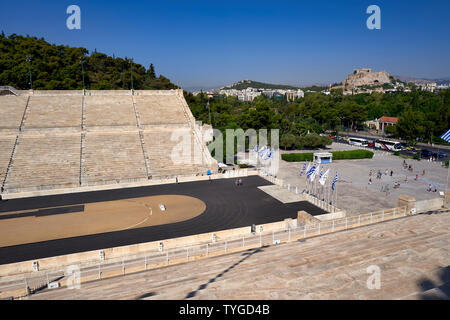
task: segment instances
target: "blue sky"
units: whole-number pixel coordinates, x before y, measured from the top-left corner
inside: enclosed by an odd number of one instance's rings
[[[79,1],[6,1],[2,0],[0,16],[0,29],[8,35],[13,33],[43,37],[51,43],[79,46],[122,57],[133,57],[135,62],[148,66],[152,62],[158,71],[183,87],[215,87],[246,79],[275,83],[296,84],[327,83],[341,81],[355,68],[370,67],[375,71],[384,70],[395,75],[432,78],[450,77],[450,0],[389,0],[366,1],[362,0],[298,1],[245,1],[205,1],[201,0],[167,1]],[[67,30],[66,25],[66,7],[76,3],[81,9],[81,30]],[[381,30],[369,30],[366,26],[366,8],[373,3],[381,8]]]

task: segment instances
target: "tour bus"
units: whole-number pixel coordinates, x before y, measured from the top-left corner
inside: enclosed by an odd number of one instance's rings
[[[379,139],[375,141],[375,148],[383,149],[389,151],[399,151],[403,150],[401,143],[395,141],[385,140],[383,139]]]
[[[367,147],[368,145],[368,140],[360,138],[354,138],[352,137],[348,139],[349,144],[359,146]]]

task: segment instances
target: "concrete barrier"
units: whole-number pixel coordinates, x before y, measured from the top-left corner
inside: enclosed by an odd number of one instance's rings
[[[447,189],[445,192],[445,196],[443,206],[448,209],[449,207],[450,209],[450,189]]]
[[[307,211],[298,211],[297,220],[297,224],[315,224],[320,222],[320,220],[306,212]]]
[[[441,209],[444,205],[444,199],[442,198],[437,198],[433,199],[420,201],[416,201],[415,206],[417,212],[421,212],[425,211],[436,210]]]
[[[346,216],[346,211],[344,210],[341,211],[327,214],[317,215],[313,217],[321,221],[326,221],[336,219],[345,218]]]
[[[398,198],[398,207],[404,207],[404,205],[407,209],[407,214],[409,214],[414,213],[416,206],[416,199],[408,195],[400,195]]]

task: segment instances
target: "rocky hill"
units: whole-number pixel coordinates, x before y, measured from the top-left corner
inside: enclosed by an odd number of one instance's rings
[[[348,75],[346,80],[344,82],[344,86],[348,89],[356,88],[358,87],[365,86],[382,85],[388,83],[392,83],[393,77],[388,73],[384,71],[376,72],[372,72],[370,68],[365,69],[356,69],[352,74]]]

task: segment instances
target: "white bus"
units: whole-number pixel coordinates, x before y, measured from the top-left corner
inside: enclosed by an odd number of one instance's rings
[[[375,148],[377,148],[389,151],[401,151],[403,148],[400,142],[393,141],[381,139],[380,139],[375,141]]]
[[[349,144],[359,146],[367,147],[368,145],[368,140],[360,138],[354,138],[352,137],[348,139]]]

